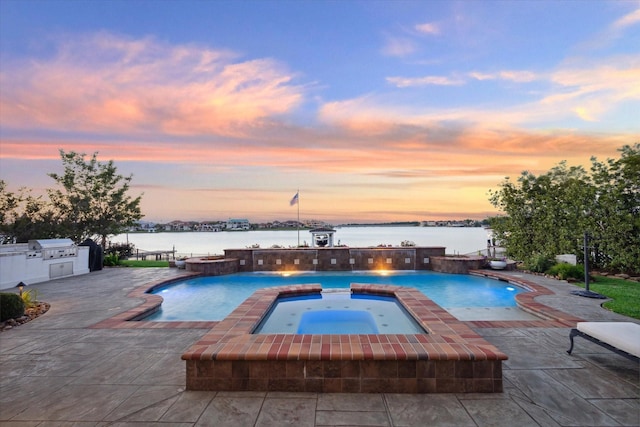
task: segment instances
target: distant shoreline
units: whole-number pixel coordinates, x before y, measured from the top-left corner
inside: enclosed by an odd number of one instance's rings
[[[234,233],[238,233],[254,231],[295,231],[299,228],[283,227],[278,228],[263,228],[227,230],[226,229],[217,231],[187,230],[134,230],[121,233],[122,234],[128,233],[131,234],[169,233],[173,234],[178,233],[192,233],[196,232],[211,233],[220,233],[225,232]],[[404,227],[429,228],[482,228],[482,225],[451,225],[423,226],[418,223],[412,223],[390,223],[368,224],[343,224],[332,227],[336,229],[345,228],[354,228],[377,227],[383,228]],[[299,230],[304,231],[312,230],[312,227],[300,227]]]

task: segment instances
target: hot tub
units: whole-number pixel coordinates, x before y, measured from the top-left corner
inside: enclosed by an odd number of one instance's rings
[[[252,333],[265,317],[279,297],[322,292],[320,285],[295,285],[258,290],[227,317],[216,325],[181,356],[186,362],[186,385],[188,390],[229,391],[255,391],[389,393],[433,393],[502,392],[502,361],[508,357],[468,327],[414,288],[380,285],[351,284],[352,293],[394,297],[426,332],[420,333],[374,334]]]
[[[264,334],[276,333],[293,334],[422,334],[427,333],[393,296],[376,295],[353,293],[349,290],[324,290],[319,293],[297,296],[280,297],[253,333]]]

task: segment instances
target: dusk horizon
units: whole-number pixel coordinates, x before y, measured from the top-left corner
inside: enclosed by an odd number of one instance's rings
[[[39,195],[56,184],[47,174],[63,170],[59,151],[98,154],[99,162],[113,160],[121,175],[133,175],[130,196],[142,195],[143,221],[160,222],[246,218],[253,222],[297,220],[319,220],[333,224],[482,219],[499,214],[489,201],[489,194],[507,177],[514,182],[523,171],[541,175],[562,161],[589,169],[592,155],[601,161],[619,157],[619,148],[640,142],[640,1],[559,2],[299,1],[132,2],[8,0],[0,3],[0,177],[12,192],[26,186]],[[289,203],[299,190],[299,205]]]

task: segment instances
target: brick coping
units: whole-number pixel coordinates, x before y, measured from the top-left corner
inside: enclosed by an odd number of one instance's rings
[[[322,289],[320,285],[295,285],[261,289],[256,291],[228,316],[214,327],[181,356],[186,362],[186,385],[188,390],[231,391],[284,391],[369,393],[373,392],[424,393],[503,392],[502,362],[507,356],[463,323],[436,304],[415,288],[398,286],[366,284],[351,284],[352,293],[393,296],[428,333],[398,334],[252,334],[253,330],[280,297],[284,296],[319,293]]]
[[[217,324],[182,356],[183,360],[406,360],[506,360],[508,357],[415,288],[387,285],[351,284],[352,293],[393,296],[429,334],[356,334],[344,335],[322,334],[252,334],[253,330],[273,305],[278,297],[318,293],[322,290],[321,285],[293,285],[260,289],[255,292],[228,316]]]
[[[573,327],[583,319],[562,312],[535,301],[536,297],[543,295],[550,295],[554,293],[545,287],[522,278],[518,278],[492,270],[471,270],[469,274],[505,281],[526,289],[530,292],[516,294],[516,302],[520,308],[536,316],[541,317],[541,320],[518,321],[467,321],[463,322],[473,327],[484,328],[540,328]],[[159,322],[140,320],[158,310],[163,300],[159,295],[148,293],[154,289],[192,277],[199,277],[200,275],[187,272],[183,275],[172,279],[149,283],[135,289],[126,296],[130,298],[138,298],[143,300],[141,305],[94,324],[91,328],[103,329],[210,329],[216,326],[220,321],[193,321]]]

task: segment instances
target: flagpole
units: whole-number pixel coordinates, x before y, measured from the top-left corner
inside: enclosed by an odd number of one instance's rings
[[[297,216],[298,214],[297,223],[297,247],[300,247],[300,202],[299,189],[298,189],[296,194],[298,195],[297,206]]]

